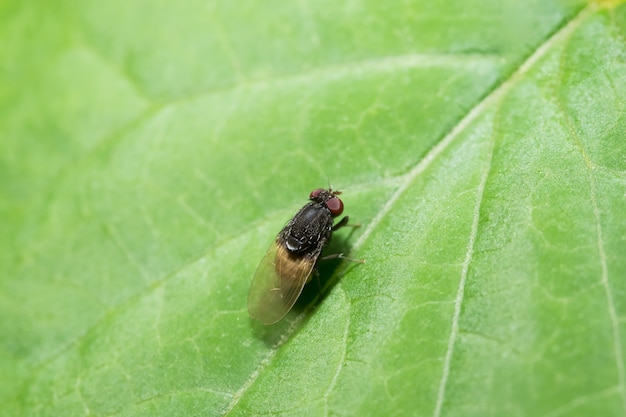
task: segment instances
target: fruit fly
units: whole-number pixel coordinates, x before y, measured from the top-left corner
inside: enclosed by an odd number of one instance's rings
[[[337,224],[333,225],[335,218],[343,213],[343,203],[338,197],[342,192],[323,189],[316,189],[309,194],[310,202],[303,206],[278,234],[259,265],[254,275],[248,295],[248,309],[251,317],[267,325],[273,324],[281,320],[292,308],[307,282],[311,279],[312,273],[324,247],[329,241],[333,231],[347,225],[349,216],[343,217]],[[342,258],[360,262],[364,261],[350,259],[339,253],[322,258]]]

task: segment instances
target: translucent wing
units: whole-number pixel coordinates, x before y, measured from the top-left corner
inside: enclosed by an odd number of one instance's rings
[[[248,297],[248,309],[251,317],[260,321],[266,325],[274,324],[283,318],[293,306],[310,276],[316,260],[319,255],[319,250],[312,253],[294,255],[283,246],[274,242],[270,247],[257,269],[253,278]]]

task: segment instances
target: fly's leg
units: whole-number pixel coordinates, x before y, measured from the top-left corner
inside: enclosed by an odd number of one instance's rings
[[[365,259],[357,259],[345,256],[343,253],[336,253],[338,254],[333,254],[329,255],[319,258],[320,260],[339,259],[343,259],[358,263],[365,263]]]
[[[336,224],[332,227],[332,231],[336,231],[342,227],[351,227],[356,228],[362,226],[359,224],[348,224],[349,216],[345,216]]]
[[[365,263],[365,260],[361,259],[357,259],[345,256],[343,253],[333,254],[329,255],[319,258],[320,260],[337,259],[343,259],[358,263]],[[332,228],[333,232],[343,227],[349,227],[356,228],[362,226],[359,224],[348,224],[349,216],[345,216],[336,224]]]

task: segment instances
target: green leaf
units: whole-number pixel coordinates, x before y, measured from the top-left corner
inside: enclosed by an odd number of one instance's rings
[[[617,416],[626,413],[626,6],[624,1],[555,0],[290,2],[110,1],[0,2],[0,410],[10,416],[246,416],[250,415],[493,416]],[[245,303],[250,280],[268,245],[313,189],[329,184],[342,190],[347,215],[362,228],[337,232],[327,253],[345,251],[367,263],[325,261],[295,309],[281,323],[267,328],[249,319]]]

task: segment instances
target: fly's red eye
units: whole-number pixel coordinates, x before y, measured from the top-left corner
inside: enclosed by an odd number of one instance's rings
[[[339,198],[335,197],[331,197],[326,203],[326,205],[330,211],[333,216],[339,216],[343,211],[344,207],[342,202]]]
[[[314,189],[310,194],[310,200],[315,200],[324,189]]]

